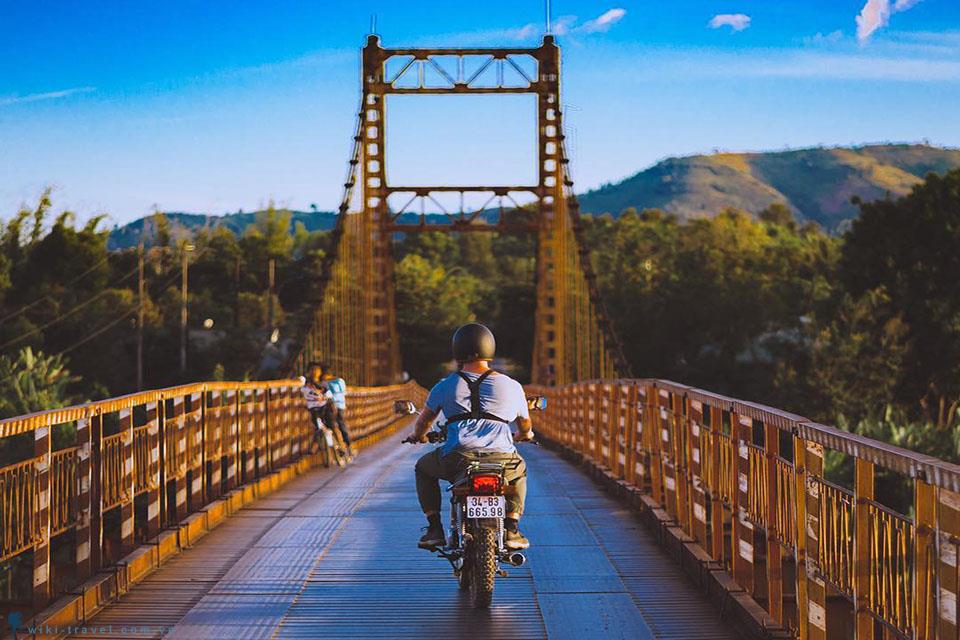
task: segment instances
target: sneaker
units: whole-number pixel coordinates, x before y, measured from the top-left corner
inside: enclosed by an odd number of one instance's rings
[[[526,549],[530,546],[530,542],[523,534],[518,531],[511,531],[507,530],[505,533],[505,537],[504,544],[507,549],[514,550]]]
[[[446,541],[442,526],[426,526],[426,532],[420,539],[418,546],[424,549],[431,549],[440,546],[444,546]]]

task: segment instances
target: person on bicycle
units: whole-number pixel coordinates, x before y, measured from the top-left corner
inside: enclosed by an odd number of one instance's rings
[[[523,512],[526,490],[526,465],[514,446],[515,442],[532,440],[533,434],[526,398],[521,384],[506,375],[493,370],[488,366],[495,354],[495,337],[488,328],[480,324],[467,324],[456,330],[452,342],[453,357],[458,362],[458,370],[443,379],[432,388],[413,432],[404,442],[425,443],[433,420],[442,412],[447,422],[447,435],[445,443],[420,458],[415,467],[417,493],[421,507],[428,520],[427,531],[418,543],[421,548],[432,548],[446,543],[440,512],[441,498],[439,479],[454,481],[462,470],[474,461],[505,463],[506,482],[513,488],[506,497],[507,507],[504,522],[506,548],[523,549],[529,547],[529,542],[519,530],[518,524]],[[479,418],[473,418],[473,400],[479,403]],[[510,428],[512,421],[518,425],[518,434],[514,438]]]
[[[323,378],[327,388],[331,395],[332,403],[331,413],[333,414],[333,420],[340,432],[344,442],[347,447],[348,453],[351,458],[355,455],[345,418],[346,408],[346,394],[347,386],[344,380],[330,372],[328,367],[323,365],[324,374]]]
[[[312,362],[308,364],[307,371],[301,391],[312,420],[316,428],[315,438],[323,438],[324,430],[332,425],[333,419],[331,411],[334,407],[333,395],[327,387],[324,377],[324,368],[322,363]]]

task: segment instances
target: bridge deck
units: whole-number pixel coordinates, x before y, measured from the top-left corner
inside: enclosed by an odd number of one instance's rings
[[[422,521],[413,492],[413,462],[425,447],[399,446],[399,435],[364,452],[354,465],[341,472],[323,470],[304,476],[228,520],[194,547],[172,560],[118,602],[98,614],[78,638],[94,638],[90,628],[110,625],[105,637],[200,639],[282,638],[323,636],[335,638],[625,638],[733,638],[737,637],[630,514],[574,467],[546,449],[523,446],[530,470],[528,513],[521,525],[533,544],[525,567],[510,569],[509,577],[498,579],[492,608],[485,612],[472,610],[456,585],[447,562],[414,547]]]

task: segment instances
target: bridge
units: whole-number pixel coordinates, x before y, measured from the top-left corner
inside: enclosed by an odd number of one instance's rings
[[[562,134],[559,49],[549,36],[533,49],[387,49],[372,35],[363,51],[362,94],[354,148],[321,295],[301,331],[302,347],[290,360],[291,372],[320,355],[351,382],[347,418],[361,451],[357,462],[343,469],[322,468],[309,446],[313,432],[295,380],[205,382],[139,393],[0,421],[0,442],[19,459],[0,468],[0,552],[6,619],[16,637],[137,638],[429,637],[500,638],[959,638],[960,467],[765,406],[664,380],[632,377],[605,314],[583,242]],[[537,299],[530,392],[548,396],[548,408],[535,422],[546,446],[521,445],[530,469],[529,511],[522,526],[532,541],[528,565],[499,580],[491,609],[474,611],[460,595],[445,563],[414,547],[421,518],[413,493],[412,463],[421,450],[398,442],[410,422],[392,414],[394,400],[424,401],[425,389],[402,379],[392,273],[392,236],[425,231],[531,233],[537,236]],[[538,182],[530,185],[393,186],[385,174],[386,97],[393,94],[476,94],[527,93],[537,98]],[[896,476],[911,488],[910,508],[898,513],[877,492],[879,476]],[[831,477],[825,461],[832,455],[853,462],[855,480],[848,486]],[[461,206],[445,210],[440,194],[455,194]],[[445,224],[433,224],[426,208],[445,212]],[[483,206],[461,204],[479,193]]]

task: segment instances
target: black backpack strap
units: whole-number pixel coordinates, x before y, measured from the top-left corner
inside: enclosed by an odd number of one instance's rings
[[[510,422],[492,414],[481,410],[480,395],[480,384],[495,371],[488,369],[475,380],[471,380],[463,371],[457,371],[458,375],[466,382],[470,391],[471,412],[466,413],[457,414],[446,419],[448,423],[468,419],[487,419],[506,423]]]

